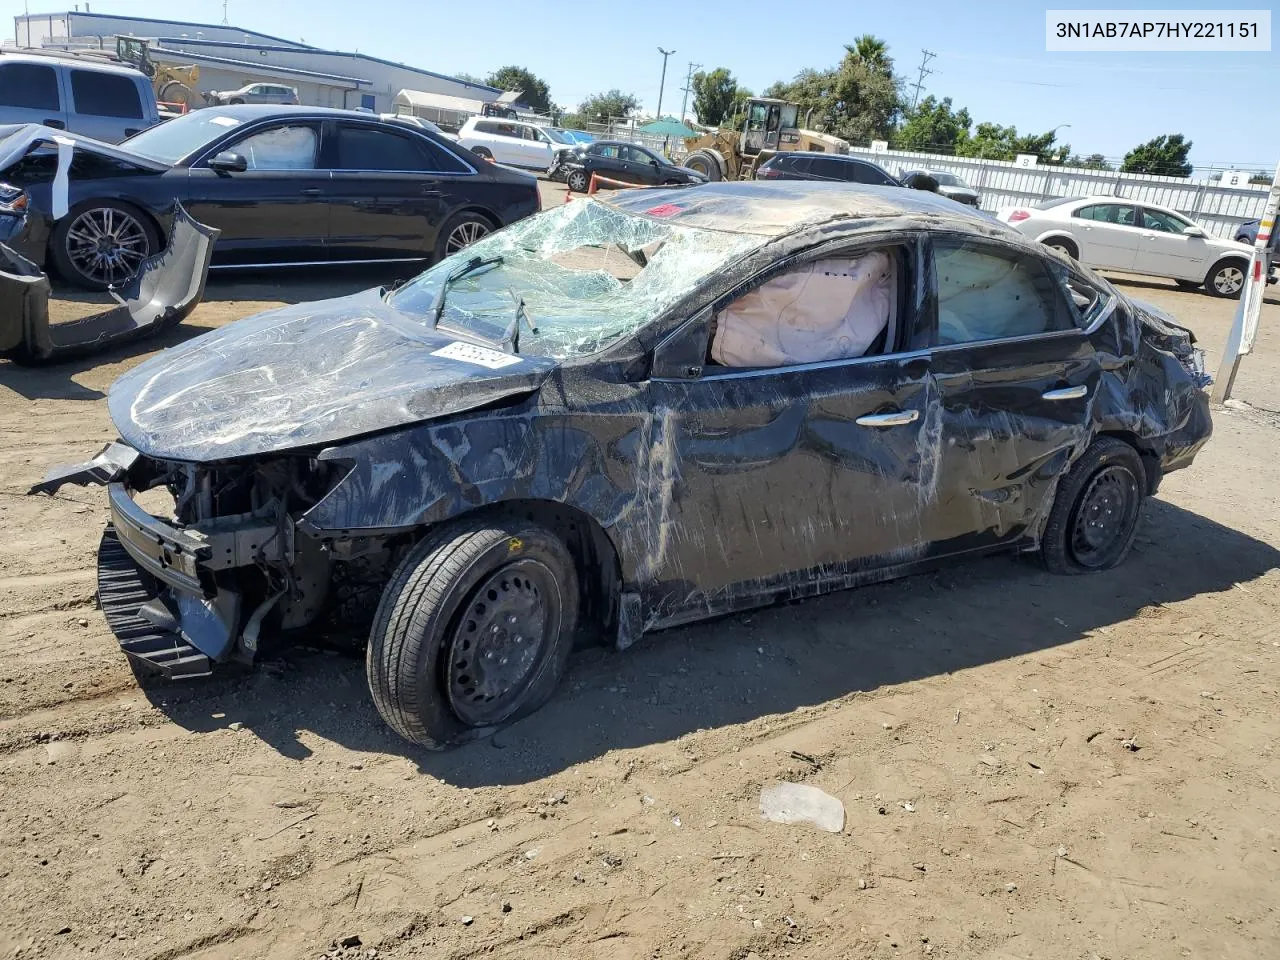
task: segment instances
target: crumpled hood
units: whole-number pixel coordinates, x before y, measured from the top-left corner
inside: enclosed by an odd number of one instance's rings
[[[534,391],[558,363],[546,358],[508,354],[461,340],[446,329],[432,330],[421,319],[395,311],[373,289],[347,297],[291,306],[246,318],[160,353],[120,378],[109,391],[108,408],[121,438],[140,452],[162,460],[211,461],[327,444],[378,431],[462,412],[500,399]]]

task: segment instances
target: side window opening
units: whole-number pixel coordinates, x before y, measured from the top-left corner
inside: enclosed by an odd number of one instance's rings
[[[251,135],[233,145],[229,149],[244,156],[249,170],[314,170],[318,140],[315,128],[306,125],[277,127]]]
[[[946,239],[934,241],[934,262],[936,282],[937,326],[929,345],[943,346],[999,340],[1067,330],[1074,328],[1061,288],[1049,272],[1043,260],[1033,254],[1001,249],[963,239]]]
[[[909,261],[905,248],[895,246],[824,258],[793,265],[732,300],[714,315],[708,340],[708,365],[713,368],[772,368],[880,355],[893,350],[904,306],[908,301]]]

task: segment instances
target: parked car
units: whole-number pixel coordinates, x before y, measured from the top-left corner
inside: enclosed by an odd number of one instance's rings
[[[391,122],[402,123],[425,130],[437,136],[456,142],[458,136],[445,131],[436,124],[428,119],[409,115],[391,114],[379,114],[381,119]]]
[[[107,142],[118,142],[160,122],[160,115],[151,82],[142,72],[129,67],[77,57],[57,58],[42,54],[0,53],[0,125],[36,123]]]
[[[812,151],[789,151],[776,154],[756,169],[755,178],[761,180],[797,180],[846,182],[882,186],[908,187],[935,192],[936,188],[927,175],[916,177],[910,185],[906,183],[871,161],[847,155]]]
[[[533,711],[554,692],[575,641],[595,637],[625,648],[647,631],[906,574],[951,558],[1036,550],[1052,572],[1095,573],[1119,565],[1132,545],[1143,503],[1167,472],[1188,466],[1211,434],[1206,378],[1193,335],[1083,267],[983,216],[928,193],[842,184],[722,182],[686,189],[623,191],[559,206],[485,238],[400,288],[281,308],[218,329],[147,359],[112,385],[108,403],[120,439],[92,462],[51,473],[45,484],[107,482],[110,519],[99,553],[99,602],[129,657],[172,676],[202,675],[224,660],[252,660],[265,643],[340,629],[368,636],[367,672],[377,710],[401,736],[432,748],[473,740]],[[165,487],[178,505],[173,516],[152,515],[135,496]]]
[[[551,179],[565,181],[571,192],[584,192],[588,189],[592,174],[629,184],[650,185],[698,184],[707,182],[706,177],[695,171],[672,163],[646,148],[628,142],[599,140],[568,154],[561,154],[550,172]]]
[[[296,105],[300,103],[297,88],[277,84],[265,83],[251,83],[235,90],[227,91],[211,91],[205,96],[208,103],[226,105],[253,104]]]
[[[472,154],[423,130],[349,110],[244,105],[205,108],[155,127],[116,147],[77,137],[70,165],[66,216],[54,216],[58,152],[48,139],[1,141],[0,180],[29,194],[30,208],[22,235],[6,240],[39,265],[50,259],[65,279],[91,290],[129,279],[144,259],[162,249],[174,200],[180,200],[192,217],[221,231],[214,253],[214,268],[364,261],[433,261],[540,208],[536,179],[526,174],[478,162]],[[13,128],[10,137],[29,137],[32,128]]]
[[[571,146],[560,142],[537,125],[513,119],[474,116],[467,119],[459,130],[458,142],[478,156],[502,164],[532,169],[544,172],[550,169],[558,152],[572,150]]]
[[[1209,294],[1219,297],[1240,297],[1251,253],[1250,247],[1232,240],[1214,237],[1176,211],[1149,203],[1140,203],[1113,196],[1053,198],[1036,204],[997,209],[996,216],[1024,235],[1071,256],[1091,267],[1170,278],[1187,289],[1203,286]]]
[[[913,186],[917,178],[929,178],[937,184],[936,191],[941,195],[960,203],[975,207],[979,206],[980,198],[978,192],[959,177],[946,171],[914,170],[902,173],[899,178],[906,186]]]
[[[1238,242],[1252,246],[1256,244],[1260,221],[1256,219],[1243,222],[1237,229],[1233,239]],[[1274,254],[1280,247],[1280,230],[1273,230],[1267,249]]]

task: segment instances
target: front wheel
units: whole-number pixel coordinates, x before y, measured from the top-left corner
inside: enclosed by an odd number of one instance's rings
[[[375,705],[386,723],[405,739],[432,749],[443,749],[485,736],[539,708],[550,696],[564,673],[578,617],[578,582],[573,560],[563,542],[547,529],[519,519],[453,523],[429,536],[407,556],[382,596],[371,633],[367,656],[367,675]]]
[[[1243,262],[1229,260],[1217,264],[1209,271],[1204,283],[1205,290],[1212,296],[1223,298],[1239,298],[1244,286],[1247,267]]]
[[[1045,241],[1045,245],[1050,249],[1057,251],[1066,256],[1074,259],[1078,258],[1078,252],[1073,244],[1069,241],[1059,238],[1055,238]]]
[[[1072,574],[1096,572],[1115,567],[1124,560],[1132,546],[1147,485],[1145,468],[1136,449],[1117,438],[1103,437],[1095,441],[1061,479],[1042,538],[1041,554],[1047,568],[1053,573]]]
[[[585,171],[576,169],[569,172],[566,179],[566,183],[570,192],[585,193],[589,186],[589,177]]]
[[[50,251],[57,269],[67,281],[88,289],[101,291],[128,281],[137,273],[144,261],[157,252],[160,246],[159,233],[146,215],[131,205],[112,200],[88,201],[74,208],[59,221],[53,232]]]

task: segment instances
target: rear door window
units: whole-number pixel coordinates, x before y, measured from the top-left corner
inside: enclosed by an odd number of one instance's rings
[[[870,164],[854,161],[835,161],[845,166],[844,178],[852,182],[876,185],[886,185],[892,182],[883,171]]]
[[[70,74],[74,111],[79,114],[141,120],[144,116],[138,88],[132,80],[125,76],[84,70],[71,69]]]
[[[937,327],[931,339],[930,346],[942,346],[1007,339],[1070,330],[1075,324],[1060,287],[1039,256],[962,239],[941,239],[934,242],[934,256],[937,303]]]
[[[61,111],[57,75],[54,67],[41,64],[8,63],[0,65],[0,106],[5,106],[38,110]]]
[[[424,172],[432,169],[426,153],[411,136],[369,127],[341,125],[337,132],[334,168],[339,170],[392,171]]]
[[[1181,233],[1189,224],[1169,214],[1148,208],[1142,208],[1142,224],[1145,229],[1150,230],[1169,233]]]

